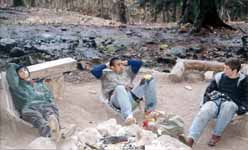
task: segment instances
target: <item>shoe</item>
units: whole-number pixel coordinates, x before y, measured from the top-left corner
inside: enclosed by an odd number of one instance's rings
[[[221,137],[222,136],[213,135],[212,136],[208,143],[208,146],[213,147],[214,146],[220,141]]]
[[[71,124],[70,126],[60,130],[60,139],[65,139],[72,136],[75,132],[76,130],[76,125],[75,124]]]
[[[194,143],[194,140],[192,138],[188,138],[183,134],[181,134],[181,136],[180,134],[178,138],[179,140],[180,141],[186,145],[190,147],[192,147]]]
[[[49,115],[48,122],[48,126],[50,129],[51,139],[57,142],[60,136],[60,128],[58,120],[56,116],[55,115],[51,115],[50,117]]]
[[[136,119],[131,115],[127,117],[125,121],[125,125],[131,125],[136,123]]]

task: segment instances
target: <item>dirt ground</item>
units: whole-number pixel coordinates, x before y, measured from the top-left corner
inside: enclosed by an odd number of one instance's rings
[[[96,80],[88,74],[84,74],[85,78],[77,84],[66,82],[64,100],[57,101],[60,111],[62,126],[72,123],[75,124],[81,128],[92,127],[101,122],[114,117],[120,123],[122,123],[120,116],[109,109],[100,101],[100,81]],[[199,109],[200,98],[207,84],[205,81],[192,83],[188,82],[176,83],[169,81],[166,74],[152,71],[157,81],[158,109],[170,113],[175,113],[183,117],[186,125],[184,130],[187,132],[194,116]],[[214,121],[212,121],[204,132],[202,136],[194,147],[193,150],[243,150],[247,149],[248,143],[248,138],[242,137],[240,135],[240,131],[231,127],[227,128],[220,143],[215,148],[210,148],[206,145],[211,135],[211,130],[214,125]],[[13,130],[10,123],[8,123],[2,112],[0,131],[1,134],[0,139],[0,148],[22,148],[34,139],[38,134],[34,129],[30,129],[18,124],[16,130]],[[142,119],[142,111],[138,111],[135,116],[138,118],[138,123],[141,123]],[[192,90],[185,89],[185,86],[191,86]],[[142,73],[136,78],[138,79],[145,73]]]

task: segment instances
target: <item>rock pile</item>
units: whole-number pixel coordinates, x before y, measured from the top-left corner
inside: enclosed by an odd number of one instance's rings
[[[68,150],[66,149],[75,150],[89,150],[93,149],[110,150],[140,150],[144,149],[149,150],[157,149],[170,150],[190,150],[190,148],[178,141],[175,137],[183,132],[183,128],[184,124],[182,120],[176,115],[169,115],[160,118],[157,122],[158,132],[153,132],[148,130],[144,130],[143,128],[136,124],[129,126],[122,126],[118,124],[115,119],[111,119],[100,124],[95,128],[86,128],[82,130],[78,128],[74,135],[58,143],[55,143],[48,138],[39,137],[32,142],[26,147],[29,149],[55,149]]]

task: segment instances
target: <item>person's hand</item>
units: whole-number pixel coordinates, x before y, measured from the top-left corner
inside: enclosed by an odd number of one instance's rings
[[[108,61],[105,65],[108,67],[106,68],[110,68],[110,63]]]
[[[131,91],[133,89],[133,85],[132,84],[129,84],[125,85],[125,87],[127,91]]]
[[[124,65],[128,65],[128,61],[127,60],[123,60],[125,61],[122,61],[123,66]]]

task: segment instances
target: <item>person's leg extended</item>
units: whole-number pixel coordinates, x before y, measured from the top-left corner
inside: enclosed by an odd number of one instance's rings
[[[144,96],[145,100],[145,111],[148,111],[149,112],[154,110],[156,106],[157,102],[156,89],[155,90],[156,83],[154,78],[150,79],[152,80],[145,80],[145,82],[136,87],[132,90],[132,93],[139,98],[143,98]]]
[[[213,134],[217,136],[221,136],[225,128],[230,122],[233,118],[236,113],[236,112],[238,109],[238,107],[234,102],[230,101],[226,101],[221,104],[220,111],[217,117],[216,124],[215,128],[214,129]]]
[[[188,137],[193,139],[193,141],[194,141],[198,140],[204,129],[207,125],[210,119],[216,117],[218,111],[218,107],[217,106],[214,102],[210,101],[208,102],[207,102],[203,105],[198,113],[195,117],[192,123],[191,128],[190,128]]]
[[[132,116],[133,115],[132,110],[132,104],[130,98],[129,100],[129,95],[127,90],[126,90],[125,86],[120,85],[116,87],[114,91],[112,96],[111,97],[110,101],[115,107],[119,107],[121,110],[121,114],[124,119],[125,119],[129,116]]]
[[[49,129],[47,120],[44,119],[40,111],[39,110],[39,106],[34,104],[35,105],[31,105],[23,109],[21,115],[22,119],[30,123],[36,128],[38,128],[39,132],[40,135],[44,137],[48,137],[51,136],[50,133],[50,127]]]
[[[54,103],[46,103],[42,104],[40,108],[40,112],[42,112],[43,117],[48,121],[49,116],[54,115],[57,119],[59,122],[59,111],[57,105]]]

